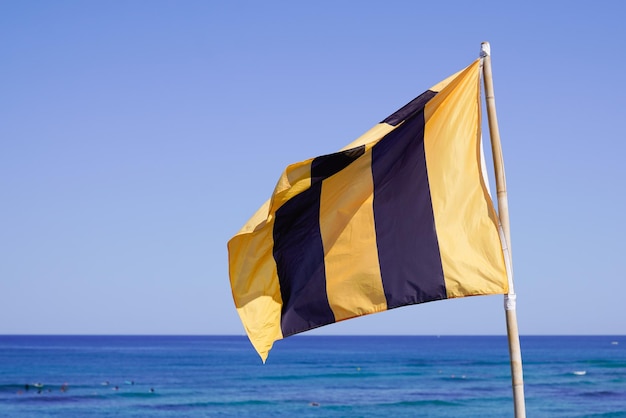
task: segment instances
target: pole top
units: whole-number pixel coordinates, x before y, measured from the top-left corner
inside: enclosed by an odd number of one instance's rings
[[[481,50],[480,55],[481,59],[483,57],[490,56],[490,46],[489,42],[485,42],[487,41],[481,43]]]

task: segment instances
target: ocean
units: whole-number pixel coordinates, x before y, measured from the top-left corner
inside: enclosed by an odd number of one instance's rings
[[[513,405],[506,336],[314,336],[300,335],[277,341],[265,365],[244,336],[0,336],[0,417],[405,417],[513,417]],[[626,336],[521,336],[527,415],[531,417],[626,417]]]

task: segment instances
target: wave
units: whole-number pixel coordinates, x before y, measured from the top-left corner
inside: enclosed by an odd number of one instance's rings
[[[199,408],[235,407],[240,408],[269,405],[275,405],[276,402],[253,400],[248,400],[244,401],[237,401],[227,402],[223,401],[221,402],[213,401],[178,403],[173,403],[163,404],[163,403],[152,405],[145,405],[144,408],[162,411],[186,411]]]
[[[626,414],[626,409],[622,409],[624,410],[608,412],[604,413],[590,414],[585,415],[585,417],[590,418],[623,418]]]
[[[600,359],[592,359],[583,362],[598,368],[606,368],[611,369],[618,368],[622,368],[626,369],[626,361],[619,360],[619,361],[614,360]]]
[[[258,380],[284,381],[297,380],[331,379],[335,379],[339,378],[350,379],[368,377],[375,377],[380,376],[380,374],[371,372],[364,372],[357,370],[353,372],[335,373],[312,374],[292,375],[271,376],[267,376],[257,377]],[[389,374],[385,374],[386,376]]]
[[[590,391],[581,393],[580,395],[587,398],[602,399],[623,399],[625,393],[616,391],[604,390],[598,391]]]
[[[454,401],[434,399],[428,399],[424,400],[403,401],[388,403],[379,403],[374,406],[387,407],[399,407],[430,406],[462,406],[463,403]]]

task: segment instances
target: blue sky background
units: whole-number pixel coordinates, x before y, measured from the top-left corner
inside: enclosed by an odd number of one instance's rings
[[[283,167],[293,162],[336,151],[427,88],[472,62],[478,55],[481,41],[491,42],[497,106],[507,173],[520,334],[626,334],[625,218],[626,60],[626,2],[431,2],[397,1],[233,2],[140,0],[136,1],[0,1],[0,334],[243,334],[243,329],[233,305],[228,277],[226,243],[269,196]],[[419,304],[314,330],[318,334],[505,334],[501,295]]]

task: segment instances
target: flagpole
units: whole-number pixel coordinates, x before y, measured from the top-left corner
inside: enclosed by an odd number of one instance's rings
[[[515,418],[526,418],[525,408],[522,361],[516,310],[516,297],[513,285],[513,278],[509,216],[505,174],[496,110],[491,63],[490,46],[488,42],[482,42],[481,47],[481,56],[483,60],[483,73],[487,112],[496,183],[498,207],[498,213],[504,237],[504,243],[503,247],[507,261],[507,272],[509,276],[509,293],[504,297],[511,370]]]

